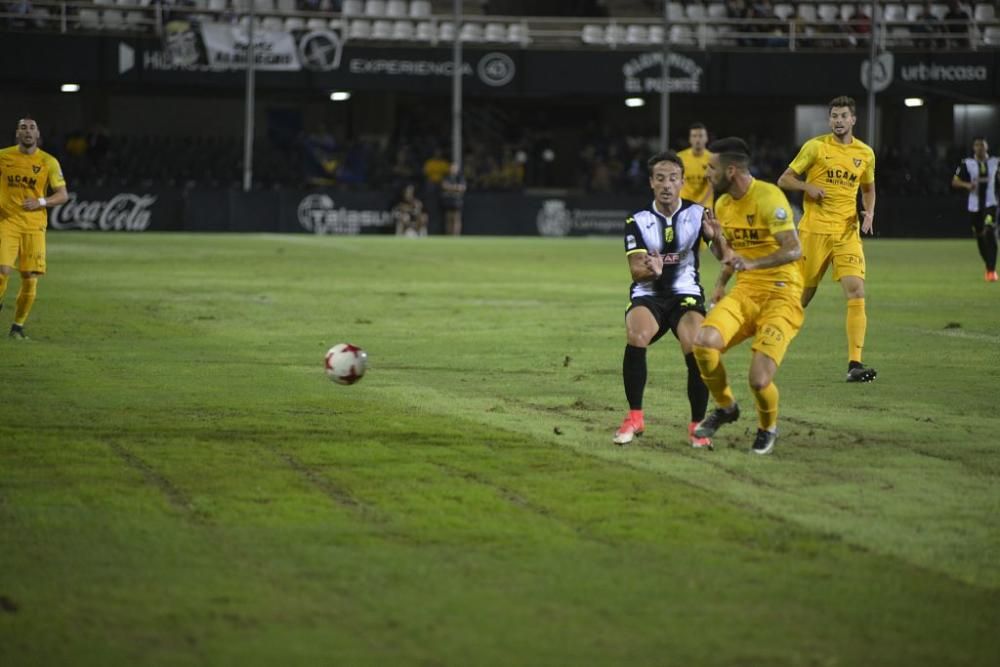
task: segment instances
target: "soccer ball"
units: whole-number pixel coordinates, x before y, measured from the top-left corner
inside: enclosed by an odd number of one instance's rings
[[[349,385],[353,384],[360,380],[365,374],[367,362],[367,354],[362,348],[346,343],[340,343],[329,349],[325,356],[325,371],[329,378],[338,384]]]

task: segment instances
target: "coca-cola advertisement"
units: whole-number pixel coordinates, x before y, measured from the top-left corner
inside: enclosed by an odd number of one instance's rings
[[[135,232],[177,230],[183,228],[181,196],[177,193],[169,191],[143,192],[113,191],[103,189],[72,191],[66,203],[53,207],[49,213],[49,230],[111,231]]]

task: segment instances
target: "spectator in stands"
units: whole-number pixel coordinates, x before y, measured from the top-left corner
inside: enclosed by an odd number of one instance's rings
[[[948,10],[944,17],[944,21],[946,25],[946,30],[949,34],[948,46],[951,48],[968,48],[970,44],[969,34],[971,26],[971,18],[968,13],[957,0],[950,0]]]
[[[325,126],[321,126],[304,140],[305,174],[308,185],[329,186],[336,184],[336,171],[339,163],[336,156],[336,142],[333,136]]]
[[[915,46],[920,47],[939,47],[944,45],[940,39],[936,39],[935,36],[941,33],[941,26],[938,19],[930,12],[930,3],[926,2],[913,17],[913,23],[910,27],[910,32],[915,36]]]
[[[428,217],[424,209],[423,204],[416,196],[415,187],[411,184],[404,187],[400,201],[392,208],[392,214],[396,224],[396,234],[412,237],[426,236]]]
[[[440,149],[435,149],[433,155],[426,160],[423,165],[423,173],[427,184],[436,187],[440,185],[442,181],[449,172],[451,164],[444,158]]]
[[[7,5],[7,13],[15,15],[7,20],[9,27],[16,29],[23,29],[27,27],[28,23],[27,19],[32,13],[32,3],[28,0],[17,0]]]
[[[445,230],[447,234],[457,236],[461,234],[462,222],[462,212],[465,192],[467,188],[466,183],[458,164],[450,162],[448,175],[443,178],[441,185],[441,205],[445,218]]]

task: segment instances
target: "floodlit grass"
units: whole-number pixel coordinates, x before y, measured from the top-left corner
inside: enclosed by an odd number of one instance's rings
[[[781,439],[770,458],[746,454],[755,425],[746,380],[746,346],[725,357],[745,418],[718,434],[715,453],[687,448],[684,361],[669,338],[651,350],[646,436],[624,450],[609,441],[625,410],[620,372],[628,278],[619,240],[316,238],[302,236],[54,234],[27,343],[0,340],[0,665],[800,665],[1000,665],[1000,414],[1000,286],[984,284],[973,241],[870,241],[868,358],[881,374],[871,385],[845,385],[844,299],[834,282],[824,283],[781,370]],[[322,373],[322,353],[341,340],[365,346],[371,362],[367,378],[353,387],[334,386]],[[0,324],[7,328],[18,281],[13,279]],[[705,259],[704,283],[715,280],[715,260]]]

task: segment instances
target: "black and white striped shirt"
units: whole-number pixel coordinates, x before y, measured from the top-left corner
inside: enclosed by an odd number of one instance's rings
[[[633,282],[630,289],[630,297],[647,296],[704,295],[700,284],[698,251],[702,233],[702,218],[705,207],[690,201],[682,199],[672,215],[666,217],[658,211],[654,202],[650,207],[636,212],[626,220],[624,238],[626,256],[641,253],[659,254],[664,258],[662,274],[657,280]]]

